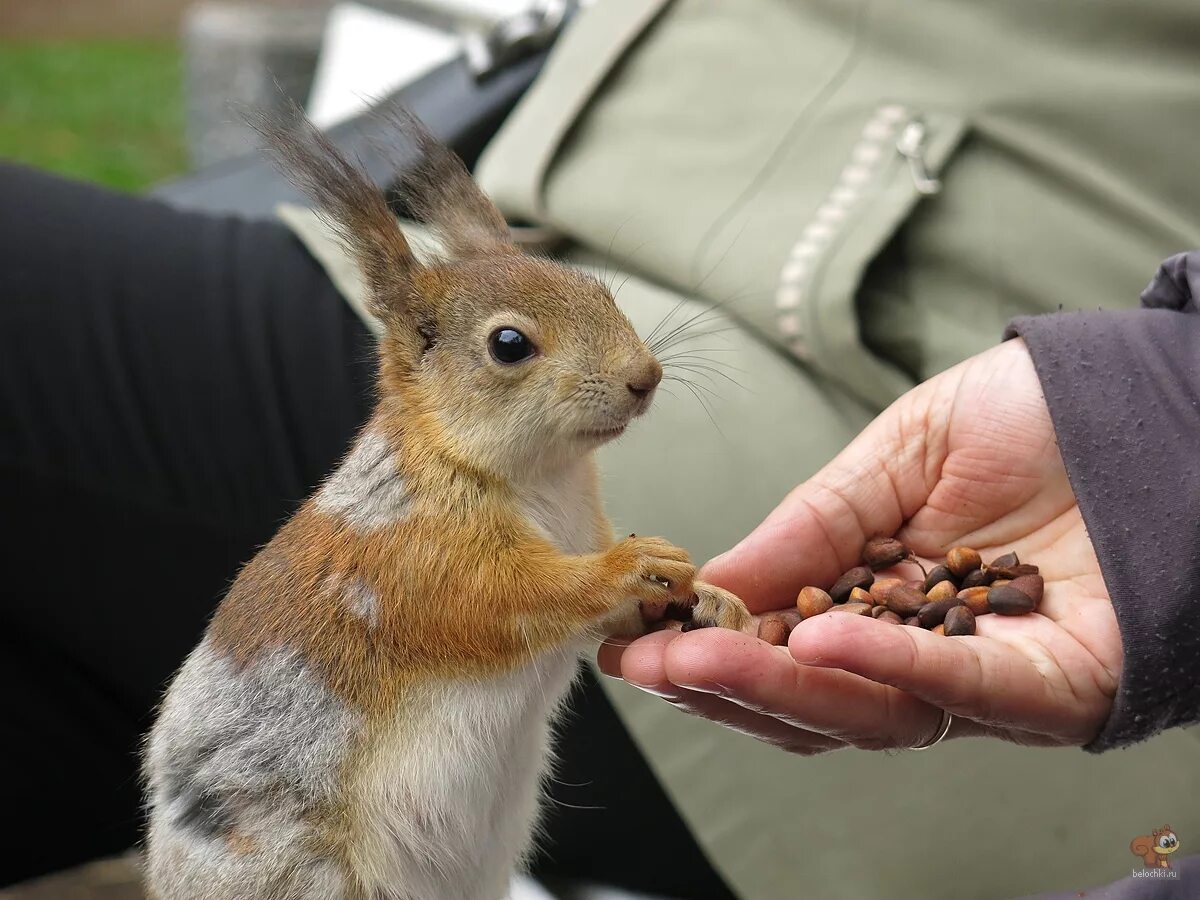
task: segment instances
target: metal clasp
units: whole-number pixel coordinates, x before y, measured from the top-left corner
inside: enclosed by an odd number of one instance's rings
[[[576,0],[539,0],[528,9],[502,20],[487,32],[470,32],[464,35],[464,52],[467,64],[476,79],[481,80],[514,62],[549,45],[555,39],[565,22],[577,5]]]
[[[916,191],[924,195],[936,194],[941,190],[942,182],[930,174],[924,157],[928,133],[925,123],[918,119],[913,119],[905,125],[896,143],[896,150],[907,159]]]

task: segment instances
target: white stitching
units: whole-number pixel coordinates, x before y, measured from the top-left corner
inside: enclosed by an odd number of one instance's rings
[[[903,105],[889,104],[879,108],[863,129],[860,139],[851,150],[850,160],[842,170],[836,183],[804,229],[792,249],[780,272],[775,297],[778,328],[793,355],[800,360],[810,359],[810,349],[803,335],[802,319],[797,310],[802,308],[813,270],[813,261],[833,239],[847,218],[850,210],[861,199],[861,188],[875,176],[879,167],[888,157],[885,148],[890,143],[899,124],[908,117],[908,110]]]

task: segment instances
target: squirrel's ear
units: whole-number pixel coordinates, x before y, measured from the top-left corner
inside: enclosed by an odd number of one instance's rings
[[[285,121],[264,116],[254,118],[250,124],[266,139],[277,156],[280,167],[318,206],[358,265],[368,288],[368,305],[372,313],[386,323],[401,321],[418,329],[426,316],[426,310],[414,308],[423,302],[414,287],[414,279],[421,266],[414,256],[383,193],[360,168],[343,156],[330,140],[296,109],[291,119]]]
[[[397,187],[414,218],[431,226],[449,253],[457,258],[516,253],[520,252],[512,243],[508,226],[502,214],[478,186],[460,158],[428,131],[422,122],[406,109],[394,107],[383,112],[401,134],[409,139],[417,156],[415,164],[407,169]]]

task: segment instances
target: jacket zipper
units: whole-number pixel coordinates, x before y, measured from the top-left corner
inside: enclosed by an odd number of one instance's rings
[[[895,152],[906,161],[915,191],[924,196],[939,193],[942,181],[930,174],[926,159],[929,134],[927,125],[921,118],[899,104],[889,104],[879,108],[867,123],[835,185],[801,233],[781,271],[776,294],[777,326],[794,356],[802,361],[811,357],[802,324],[801,312],[821,255],[839,234],[854,207],[875,190],[874,184],[889,161],[897,158],[887,152],[890,142]]]
[[[923,195],[937,194],[941,189],[941,181],[930,175],[925,160],[927,129],[923,121],[918,118],[913,118],[904,126],[896,143],[896,149],[908,162],[910,171],[916,190]]]

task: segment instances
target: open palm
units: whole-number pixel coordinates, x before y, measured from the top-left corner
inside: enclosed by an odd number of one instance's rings
[[[704,568],[703,577],[738,593],[757,612],[787,607],[805,584],[827,585],[853,564],[868,537],[896,534],[919,556],[938,557],[955,544],[974,546],[987,560],[1011,550],[1040,566],[1047,585],[1038,613],[1021,617],[982,616],[975,636],[948,638],[859,616],[820,616],[795,628],[786,653],[748,635],[716,630],[648,635],[627,647],[603,647],[600,667],[682,707],[797,752],[817,752],[848,745],[878,748],[918,746],[937,731],[943,708],[957,716],[950,736],[988,734],[1030,744],[1084,744],[1097,734],[1110,710],[1123,656],[1116,618],[1056,444],[1054,431],[1030,357],[1021,341],[1010,341],[925,383],[897,401],[827,467],[791,493],[748,538]]]

